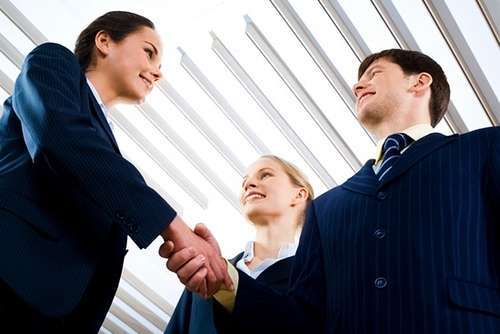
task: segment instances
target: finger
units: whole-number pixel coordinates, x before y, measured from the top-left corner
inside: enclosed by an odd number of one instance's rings
[[[182,283],[185,284],[189,281],[190,278],[204,266],[205,262],[206,259],[204,255],[200,254],[191,260],[186,263],[177,271],[177,275]]]
[[[185,285],[188,290],[195,293],[198,293],[199,288],[205,279],[208,271],[206,267],[204,267],[201,269],[193,275]]]
[[[207,281],[207,292],[210,296],[217,292],[219,290],[221,282],[218,278],[213,271],[213,268],[209,265],[208,269],[206,281]]]
[[[197,255],[195,251],[192,247],[187,247],[175,253],[170,256],[167,262],[167,267],[170,271],[175,272],[176,272],[185,264]]]
[[[197,288],[197,294],[201,296],[202,298],[206,299],[208,298],[207,291],[206,276],[205,279],[201,281],[200,285]]]
[[[172,241],[168,240],[167,240],[160,246],[159,251],[159,255],[164,258],[169,258],[174,250],[175,245],[174,244]]]

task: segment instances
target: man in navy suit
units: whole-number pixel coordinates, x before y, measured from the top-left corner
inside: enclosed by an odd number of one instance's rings
[[[393,49],[374,54],[363,61],[359,69],[359,81],[353,88],[359,120],[379,141],[374,159],[370,160],[349,180],[314,200],[310,207],[298,250],[288,292],[281,294],[256,282],[230,266],[236,288],[234,292],[220,291],[214,296],[237,321],[244,322],[249,333],[492,333],[500,333],[500,168],[500,128],[487,128],[460,135],[445,136],[432,131],[447,110],[450,92],[446,78],[440,66],[428,56],[418,52]],[[179,267],[190,259],[182,249],[170,256],[169,267]],[[187,277],[179,277],[193,291],[202,280],[187,282]],[[249,317],[258,321],[248,321]]]

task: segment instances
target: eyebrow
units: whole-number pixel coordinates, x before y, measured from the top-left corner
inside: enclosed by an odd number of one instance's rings
[[[367,69],[369,70],[365,71],[365,74],[369,74],[375,70],[378,69],[383,69],[383,66],[379,64],[377,64]]]
[[[272,171],[274,171],[274,169],[270,167],[265,167],[260,169],[256,172],[258,173],[264,170],[268,169]],[[246,175],[243,177],[243,181],[245,181],[248,177],[248,175]]]

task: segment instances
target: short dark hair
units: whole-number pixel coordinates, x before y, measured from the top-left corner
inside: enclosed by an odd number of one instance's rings
[[[95,47],[95,38],[98,32],[103,31],[109,34],[109,35],[113,41],[118,42],[122,40],[130,34],[138,30],[143,27],[148,27],[152,29],[156,29],[152,21],[140,15],[134,13],[123,11],[111,11],[99,17],[89,24],[79,35],[76,41],[74,51],[83,70],[86,70],[91,64],[93,60]]]
[[[450,88],[445,74],[440,65],[430,57],[418,51],[395,49],[388,49],[371,55],[364,59],[360,65],[358,71],[358,80],[373,62],[381,58],[386,59],[400,66],[403,72],[407,75],[425,72],[431,75],[433,80],[431,86],[431,97],[429,103],[431,121],[431,125],[435,127],[443,117],[447,110],[450,98]]]

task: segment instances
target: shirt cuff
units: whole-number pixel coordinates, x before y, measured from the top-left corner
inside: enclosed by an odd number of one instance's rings
[[[227,271],[233,283],[234,290],[230,290],[223,285],[221,289],[213,296],[227,311],[232,312],[234,307],[238,285],[239,277],[238,272],[232,264],[226,260],[227,266]]]

